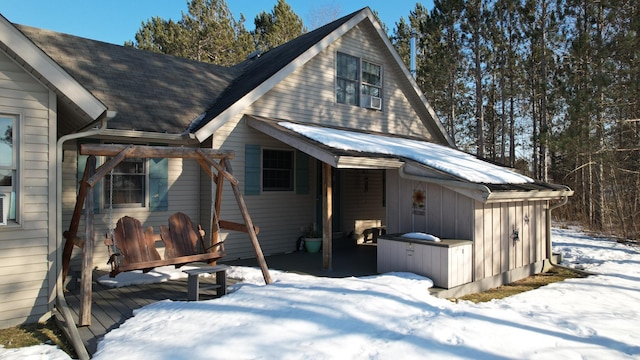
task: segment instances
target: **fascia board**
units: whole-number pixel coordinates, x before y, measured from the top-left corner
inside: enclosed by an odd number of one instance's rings
[[[5,18],[0,15],[0,43],[4,44],[8,49],[14,53],[16,57],[33,69],[37,73],[35,77],[42,77],[56,90],[65,96],[75,104],[91,118],[95,120],[99,118],[107,109],[105,105],[88,91],[52,59],[14,26]]]

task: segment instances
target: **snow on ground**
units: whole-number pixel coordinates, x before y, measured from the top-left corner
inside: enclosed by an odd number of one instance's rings
[[[226,297],[200,302],[162,301],[137,310],[134,317],[106,335],[99,345],[95,359],[388,359],[400,357],[404,359],[640,359],[640,250],[608,240],[592,238],[574,229],[553,229],[554,250],[563,253],[564,264],[593,272],[597,275],[582,279],[571,279],[504,299],[478,304],[467,302],[454,303],[428,295],[429,279],[409,273],[392,273],[369,277],[336,279],[306,276],[272,271],[273,284],[265,286],[259,269],[234,267],[228,275],[243,278]],[[0,349],[0,359],[9,351]]]

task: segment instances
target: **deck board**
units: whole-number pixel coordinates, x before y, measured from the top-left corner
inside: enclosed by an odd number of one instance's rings
[[[92,312],[91,325],[78,327],[78,331],[89,353],[93,355],[97,350],[97,345],[107,332],[117,328],[133,315],[133,310],[163,300],[169,299],[175,301],[187,301],[187,280],[185,278],[152,284],[134,285],[116,288],[106,287],[96,282],[92,283]],[[81,300],[79,287],[70,289],[64,294],[76,324],[78,323],[79,311]],[[216,290],[201,290],[202,299],[216,298]],[[215,284],[215,276],[201,278],[204,289],[208,283]],[[95,280],[105,273],[97,270],[93,272]]]

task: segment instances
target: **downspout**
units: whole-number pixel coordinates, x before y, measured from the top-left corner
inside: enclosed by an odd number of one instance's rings
[[[552,251],[551,228],[551,211],[562,206],[566,205],[568,201],[568,196],[564,196],[561,202],[557,204],[550,206],[545,210],[546,232],[546,256],[550,265],[561,268],[576,272],[586,276],[594,275],[594,273],[578,269],[567,267],[554,262]]]
[[[56,189],[57,193],[56,220],[56,248],[60,249],[62,242],[62,168],[63,146],[66,141],[97,135],[107,128],[108,121],[116,116],[116,111],[107,111],[105,116],[103,116],[99,127],[88,131],[64,135],[57,141],[56,152]],[[64,320],[65,326],[63,327],[77,354],[80,359],[89,359],[90,357],[79,334],[63,292],[64,288],[64,279],[62,279],[62,252],[58,250],[56,253],[57,272],[56,291],[56,305]]]

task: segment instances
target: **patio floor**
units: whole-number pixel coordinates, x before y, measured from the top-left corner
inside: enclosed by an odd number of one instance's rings
[[[187,301],[187,278],[153,284],[128,286],[119,288],[108,288],[94,281],[92,299],[92,320],[91,325],[78,328],[81,337],[88,351],[92,356],[97,350],[97,345],[100,340],[107,332],[118,327],[133,315],[134,310],[157,301],[168,299],[176,301]],[[364,244],[356,246],[334,246],[333,253],[332,270],[322,270],[322,252],[314,253],[300,252],[278,255],[267,256],[266,261],[269,269],[286,271],[317,276],[335,277],[363,276],[376,274],[376,244]],[[77,324],[81,298],[79,286],[75,287],[69,286],[70,290],[66,292],[66,299]],[[218,261],[232,266],[258,266],[256,259]],[[201,299],[215,298],[215,290],[202,290]],[[203,277],[200,283],[215,282],[215,277]],[[96,270],[93,275],[95,280],[107,272]],[[227,284],[233,284],[236,280],[229,278]]]

